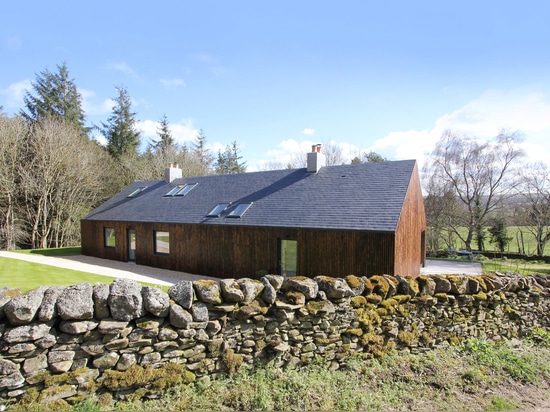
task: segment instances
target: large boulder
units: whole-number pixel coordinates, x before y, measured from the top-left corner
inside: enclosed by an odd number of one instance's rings
[[[160,317],[165,317],[169,314],[170,308],[170,300],[169,295],[165,292],[157,288],[153,287],[146,286],[142,288],[142,294],[144,306],[145,310],[155,316]]]
[[[177,304],[186,309],[190,309],[192,305],[193,301],[194,293],[193,285],[192,281],[182,281],[170,287],[168,291],[169,297],[174,300]]]
[[[247,278],[243,278],[236,281],[239,284],[240,288],[243,292],[243,297],[244,295],[243,302],[245,304],[249,304],[258,297],[264,288],[264,284],[257,280]]]
[[[38,320],[46,322],[52,320],[57,314],[57,308],[56,306],[59,295],[63,292],[65,288],[60,286],[54,286],[48,288],[45,293],[40,309],[38,313]]]
[[[116,320],[129,321],[140,317],[144,315],[143,300],[141,290],[141,286],[135,281],[130,279],[118,278],[113,281],[110,286],[110,294],[108,299],[108,303],[112,318]]]
[[[221,304],[222,300],[220,286],[219,282],[214,280],[198,280],[193,283],[194,287],[198,300],[205,303],[216,304]]]
[[[87,283],[83,283],[67,287],[66,287],[58,297],[56,306],[58,314],[62,319],[69,320],[83,320],[93,318],[94,313],[93,294],[93,289],[91,284]]]
[[[317,282],[313,279],[302,276],[298,276],[294,277],[290,277],[286,278],[282,286],[282,290],[286,291],[291,290],[297,291],[303,293],[306,299],[315,299],[319,291],[319,287]]]
[[[108,304],[108,300],[110,291],[110,285],[102,283],[98,283],[93,286],[93,297],[95,313],[95,319],[103,319],[110,318],[110,312]]]
[[[355,295],[344,279],[325,276],[318,276],[314,278],[319,286],[319,290],[325,291],[326,296],[330,299],[341,299],[347,297]]]
[[[4,306],[4,312],[9,322],[13,325],[23,325],[31,323],[35,318],[40,307],[47,287],[46,286],[42,286],[23,295],[17,296],[8,301]]]
[[[244,294],[240,287],[239,283],[234,279],[221,279],[220,282],[220,287],[223,298],[224,301],[230,303],[236,303],[244,301]]]

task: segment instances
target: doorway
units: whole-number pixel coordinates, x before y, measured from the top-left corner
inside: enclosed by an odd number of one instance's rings
[[[286,277],[290,277],[297,276],[298,257],[297,240],[279,239],[279,271],[282,276]]]
[[[134,229],[128,229],[127,232],[127,236],[128,254],[127,252],[129,262],[135,262],[136,258],[136,233]]]

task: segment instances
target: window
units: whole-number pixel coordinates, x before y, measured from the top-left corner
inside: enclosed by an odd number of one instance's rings
[[[197,182],[193,184],[179,185],[173,188],[165,195],[166,197],[177,196],[184,196],[190,192],[193,188],[197,186]]]
[[[169,232],[165,231],[156,231],[154,232],[155,240],[155,251],[153,251],[157,254],[169,254],[170,252]]]
[[[220,215],[231,203],[227,202],[223,203],[218,203],[218,205],[213,208],[207,215],[207,217],[219,217]]]
[[[116,246],[116,242],[115,229],[113,228],[106,228],[108,227],[104,228],[104,246],[106,247],[113,248]]]
[[[147,186],[141,186],[143,187],[139,187],[136,189],[126,197],[131,198],[132,198],[136,196],[147,188]]]
[[[253,203],[239,203],[229,214],[227,217],[238,218],[242,217],[252,204]]]

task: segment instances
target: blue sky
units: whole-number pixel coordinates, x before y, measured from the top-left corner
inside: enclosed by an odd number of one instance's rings
[[[23,106],[23,93],[41,70],[55,71],[57,65],[65,61],[82,95],[89,123],[98,125],[109,117],[118,84],[126,87],[132,97],[144,140],[155,137],[156,124],[165,113],[179,143],[191,142],[202,127],[214,153],[236,139],[250,170],[258,170],[304,156],[314,142],[340,146],[346,158],[373,150],[393,160],[415,158],[422,163],[425,153],[431,149],[444,129],[450,128],[484,138],[495,136],[502,129],[522,132],[529,159],[548,161],[550,154],[550,4],[547,0],[377,1],[285,1],[106,1],[82,2],[53,0],[48,2],[9,2],[3,5],[0,35],[0,105],[11,115]]]

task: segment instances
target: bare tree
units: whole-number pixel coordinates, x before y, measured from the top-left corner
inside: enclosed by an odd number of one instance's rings
[[[536,163],[525,166],[523,169],[521,190],[519,192],[523,201],[516,209],[516,217],[519,225],[524,226],[532,235],[535,239],[537,249],[536,254],[541,258],[544,254],[544,250],[545,246],[550,239],[550,173],[547,167],[542,163]]]
[[[512,170],[523,154],[521,150],[516,147],[520,136],[516,133],[501,132],[494,140],[485,142],[448,130],[443,133],[430,158],[425,171],[438,186],[452,189],[458,202],[463,207],[463,213],[456,215],[457,224],[466,229],[466,235],[455,229],[455,234],[462,240],[468,250],[472,250],[473,235],[478,234],[478,248],[483,249],[481,233],[488,213],[498,206],[502,200],[510,196],[517,184],[517,179]]]
[[[10,118],[0,115],[0,247],[9,250],[15,249],[24,236],[24,231],[22,227],[22,222],[20,218],[20,209],[18,201],[19,185],[20,181],[18,171],[19,166],[21,163],[21,148],[25,140],[28,130],[27,125],[20,117]]]
[[[98,203],[103,189],[102,177],[107,171],[102,156],[107,156],[104,150],[98,147],[94,142],[84,141],[80,138],[78,130],[50,118],[34,124],[26,142],[23,153],[24,161],[19,166],[18,172],[21,180],[22,199],[25,206],[25,217],[29,235],[29,244],[34,248],[57,247],[79,243],[79,219]]]

